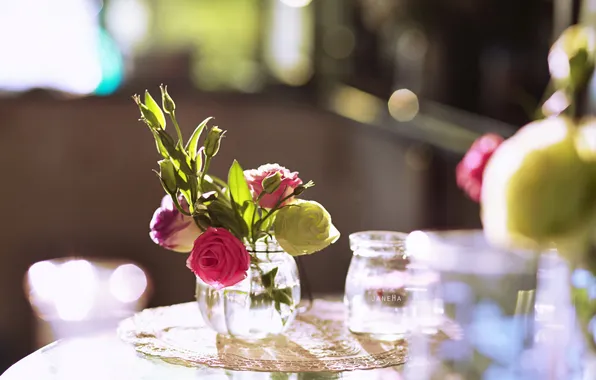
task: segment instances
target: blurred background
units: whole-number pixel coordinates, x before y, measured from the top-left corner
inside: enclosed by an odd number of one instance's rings
[[[0,367],[1,371],[45,342],[75,332],[86,331],[86,321],[108,325],[139,308],[191,301],[194,293],[194,277],[185,266],[185,256],[161,249],[149,240],[149,221],[164,192],[151,170],[158,160],[152,137],[142,123],[130,95],[148,90],[159,97],[159,83],[165,83],[176,101],[178,118],[186,138],[205,117],[215,116],[215,124],[229,131],[212,170],[222,178],[235,157],[246,169],[276,161],[318,184],[308,195],[326,206],[344,237],[324,252],[304,259],[309,279],[315,293],[341,293],[351,255],[347,237],[352,232],[371,229],[400,230],[480,227],[477,206],[455,187],[455,166],[474,139],[482,133],[493,132],[508,136],[530,119],[548,81],[547,55],[550,44],[577,13],[577,2],[557,0],[183,0],[0,0],[0,156],[2,163],[0,242]],[[585,1],[591,11],[595,1]]]

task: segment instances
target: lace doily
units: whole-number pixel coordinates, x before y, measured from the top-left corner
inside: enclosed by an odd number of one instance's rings
[[[135,346],[136,350],[143,354],[159,358],[167,362],[187,366],[205,366],[239,370],[274,372],[329,372],[381,368],[404,364],[407,358],[407,347],[405,341],[391,342],[381,342],[350,334],[343,322],[344,311],[342,302],[316,300],[311,311],[299,315],[285,335],[257,343],[250,343],[219,335],[204,324],[196,303],[188,303],[152,309],[147,309],[122,322],[118,330],[121,339]]]

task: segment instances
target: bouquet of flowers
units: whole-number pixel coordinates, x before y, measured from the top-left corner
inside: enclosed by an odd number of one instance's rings
[[[485,235],[492,244],[507,248],[522,248],[542,252],[556,250],[569,264],[571,268],[583,271],[592,280],[572,283],[571,288],[580,323],[588,336],[590,322],[596,315],[596,300],[589,291],[596,285],[596,255],[593,250],[596,227],[596,118],[578,114],[578,100],[593,73],[596,54],[596,35],[592,29],[576,25],[566,30],[552,47],[548,58],[551,82],[543,103],[538,111],[538,119],[523,127],[508,140],[493,134],[483,135],[474,143],[457,168],[457,183],[472,199],[481,203],[481,214]],[[588,342],[596,352],[596,341],[589,335]]]
[[[142,122],[146,124],[154,138],[157,150],[162,159],[158,161],[159,170],[154,170],[166,194],[159,208],[155,211],[150,226],[150,236],[154,242],[169,250],[188,253],[187,266],[202,281],[217,290],[233,286],[246,278],[251,265],[258,265],[259,259],[255,253],[257,245],[274,241],[287,253],[293,256],[311,254],[323,249],[337,240],[341,236],[332,223],[330,215],[322,205],[314,201],[299,199],[306,190],[315,185],[312,181],[304,183],[297,174],[277,164],[268,164],[252,170],[243,170],[237,160],[232,161],[226,182],[208,172],[214,157],[218,154],[225,131],[215,126],[208,128],[211,117],[199,124],[185,143],[176,118],[176,106],[166,87],[161,86],[161,108],[147,90],[143,100],[137,94],[133,98],[140,110]],[[286,292],[276,290],[277,267],[260,274],[262,283],[267,288],[266,294],[274,301],[278,311],[281,304],[289,304],[290,300]],[[176,132],[176,137],[171,136],[166,129],[166,114]],[[201,136],[207,128],[206,137],[201,145]]]

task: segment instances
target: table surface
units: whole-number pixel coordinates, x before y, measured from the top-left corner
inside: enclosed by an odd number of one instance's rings
[[[186,380],[195,379],[240,379],[244,380],[259,379],[369,379],[398,380],[403,379],[404,367],[340,373],[302,373],[298,374],[238,371],[210,368],[192,368],[165,363],[160,360],[139,355],[132,346],[124,343],[114,334],[104,334],[88,337],[58,341],[35,352],[9,368],[0,378],[2,380],[22,380],[26,379],[47,380],[108,380],[159,380],[166,379]]]
[[[465,339],[458,341],[448,341],[431,355],[428,349],[430,338],[423,335],[412,336],[409,340],[409,357],[406,364],[390,368],[357,371],[304,373],[278,373],[238,371],[205,367],[188,367],[167,363],[159,359],[139,354],[132,345],[125,343],[118,338],[115,331],[111,333],[58,341],[37,351],[17,363],[0,376],[0,380],[22,380],[26,379],[45,380],[147,380],[170,379],[182,380],[199,379],[258,379],[289,380],[296,379],[446,380],[592,380],[596,379],[596,360],[582,361],[585,353],[582,348],[574,343],[577,331],[573,323],[573,312],[560,289],[565,289],[565,268],[547,271],[551,280],[543,282],[536,292],[537,303],[549,306],[550,313],[536,313],[535,335],[529,341],[516,338],[531,315],[507,315],[502,313],[497,301],[490,303],[486,301],[495,287],[484,288],[478,284],[473,286],[481,301],[469,304],[470,318],[464,330]],[[459,287],[453,287],[454,295],[462,295],[461,282],[451,282]],[[444,297],[448,297],[448,288],[444,286]],[[475,280],[482,282],[483,276]]]
[[[281,373],[234,371],[224,369],[188,367],[165,363],[159,359],[143,356],[137,353],[133,346],[124,343],[114,334],[103,334],[88,337],[64,340],[53,343],[33,353],[11,367],[1,376],[0,380],[82,380],[162,380],[166,379],[187,380],[205,379],[212,380],[266,380],[356,379],[379,380],[465,380],[477,380],[463,376],[439,361],[420,357],[412,358],[404,365],[391,368],[329,373],[322,372],[312,373]],[[510,380],[532,380],[549,378],[498,373],[488,371],[481,379]],[[552,379],[561,379],[570,380],[566,377],[552,377]],[[579,377],[578,379],[594,379],[590,377]]]

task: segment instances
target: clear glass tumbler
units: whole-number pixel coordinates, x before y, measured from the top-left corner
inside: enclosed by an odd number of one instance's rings
[[[438,284],[432,292],[437,295],[444,307],[432,309],[425,306],[428,299],[424,299],[421,306],[414,297],[409,308],[419,311],[419,315],[433,318],[432,313],[443,313],[433,316],[454,322],[459,328],[458,338],[442,341],[434,355],[445,364],[440,373],[428,378],[497,379],[538,379],[528,374],[527,367],[531,364],[526,355],[534,344],[534,296],[537,285],[538,255],[531,252],[498,250],[487,242],[482,230],[465,230],[461,231],[430,232],[414,231],[407,237],[407,246],[412,268],[426,268],[439,276]]]
[[[377,339],[390,340],[401,338],[409,332],[408,287],[408,265],[410,261],[405,249],[405,240],[408,234],[388,231],[367,231],[350,234],[350,244],[353,254],[346,280],[344,300],[347,310],[347,322],[349,330],[353,333],[369,335]]]

